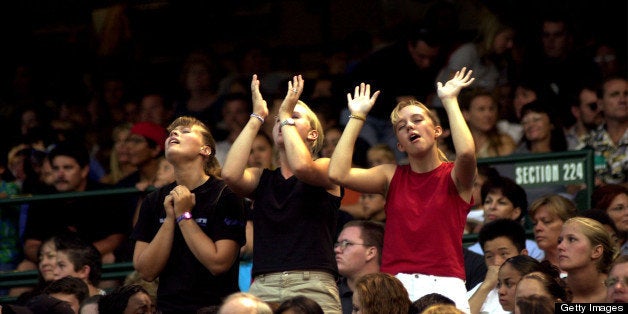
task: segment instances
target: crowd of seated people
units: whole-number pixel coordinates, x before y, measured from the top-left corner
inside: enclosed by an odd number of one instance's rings
[[[437,147],[447,152],[445,160],[455,162],[457,122],[468,126],[477,159],[591,149],[595,155],[594,185],[551,185],[524,187],[491,169],[480,168],[467,205],[472,212],[464,234],[479,234],[479,241],[464,248],[484,256],[484,280],[468,289],[469,308],[458,308],[476,314],[484,307],[513,312],[553,302],[627,302],[622,289],[628,290],[621,257],[628,253],[628,74],[622,56],[616,55],[618,65],[608,66],[605,55],[616,48],[605,42],[596,43],[593,53],[573,39],[579,35],[565,15],[547,14],[539,18],[533,45],[523,47],[522,26],[508,24],[499,13],[484,8],[475,39],[455,44],[433,25],[423,23],[379,50],[374,50],[340,66],[327,59],[329,69],[320,72],[297,69],[305,75],[293,79],[289,69],[250,64],[248,58],[269,57],[262,47],[243,49],[239,66],[226,70],[223,59],[206,50],[196,50],[181,58],[179,84],[166,92],[101,73],[82,99],[43,101],[39,94],[26,99],[38,99],[27,104],[16,101],[13,112],[0,111],[7,140],[0,149],[0,199],[15,197],[136,187],[138,194],[67,198],[0,206],[0,272],[38,270],[38,286],[0,290],[0,294],[16,297],[16,307],[35,308],[58,294],[50,286],[67,276],[79,278],[86,285],[60,282],[78,291],[68,301],[75,312],[88,296],[111,294],[98,300],[104,309],[128,305],[153,311],[160,307],[158,292],[118,282],[100,282],[101,264],[140,261],[132,234],[149,214],[145,208],[160,203],[165,210],[153,237],[187,245],[180,257],[200,268],[208,255],[195,247],[197,231],[178,227],[192,221],[204,227],[210,223],[194,215],[202,184],[181,190],[191,160],[201,170],[207,159],[218,158],[209,177],[221,182],[220,170],[223,165],[228,198],[246,210],[244,222],[226,215],[224,230],[230,230],[234,245],[245,243],[228,262],[241,264],[240,290],[248,292],[253,280],[267,280],[284,271],[271,242],[253,242],[253,235],[277,235],[284,245],[279,251],[301,253],[311,249],[324,256],[318,266],[302,259],[291,260],[300,279],[326,275],[338,281],[324,301],[315,296],[268,297],[276,292],[259,281],[251,292],[259,296],[242,294],[222,301],[233,289],[220,290],[222,299],[203,306],[205,312],[229,313],[228,302],[263,313],[304,312],[419,313],[416,295],[394,275],[380,272],[382,240],[370,234],[387,223],[388,186],[364,194],[324,176],[331,161],[349,123],[363,121],[353,153],[351,172],[409,165],[413,157],[399,142],[389,114],[398,103],[418,101],[431,110],[445,112],[437,82],[445,84],[461,69],[471,70],[475,81],[460,92],[461,121],[449,121],[448,114],[421,119],[438,120]],[[260,198],[262,193],[289,194],[292,190],[307,191],[309,206],[327,199],[324,205],[335,209],[324,215],[303,211],[286,218],[271,213],[261,218],[262,208],[283,208],[277,199]],[[368,84],[374,105],[367,116],[356,115],[354,108],[343,104],[346,93],[364,96],[360,83]],[[159,282],[157,274],[171,270],[174,257],[164,256],[155,268],[144,260],[134,276]],[[291,238],[282,233],[281,224],[320,222],[326,229],[307,241],[304,230],[295,230]],[[199,146],[200,157],[181,139],[197,131],[204,144]],[[577,201],[585,189],[592,193],[589,213],[581,215]],[[508,230],[518,235],[486,235],[499,222],[518,226]],[[234,265],[220,264],[219,271],[207,266],[211,275],[224,281]],[[495,262],[496,238],[510,251]],[[186,126],[169,124],[183,117],[197,120]],[[179,216],[179,204],[190,205],[189,216]],[[256,259],[254,247],[274,253]],[[172,208],[162,199],[147,196],[155,190],[172,203]],[[519,226],[533,234],[521,243]],[[219,252],[223,231],[212,247]],[[307,248],[286,246],[307,243]],[[285,130],[295,125],[299,133]],[[148,228],[145,219],[138,228]],[[179,147],[189,154],[181,157]]]

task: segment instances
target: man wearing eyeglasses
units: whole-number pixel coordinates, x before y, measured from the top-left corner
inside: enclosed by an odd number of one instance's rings
[[[570,127],[565,130],[565,134],[568,146],[568,150],[579,150],[585,147],[591,131],[595,129],[603,123],[603,118],[598,105],[596,104],[598,99],[594,87],[586,86],[582,86],[573,96],[571,102],[571,112],[576,122]]]
[[[614,303],[628,303],[628,255],[622,255],[615,260],[612,266],[605,284],[607,288],[607,302]]]
[[[382,223],[365,220],[354,220],[345,224],[338,237],[338,241],[334,245],[334,250],[339,273],[342,277],[338,282],[338,288],[340,296],[343,314],[352,313],[352,297],[355,286],[355,282],[361,277],[367,274],[379,272],[381,261],[381,255],[383,243],[384,226]]]

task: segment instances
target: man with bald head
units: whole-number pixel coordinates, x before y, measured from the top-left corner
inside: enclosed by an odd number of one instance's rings
[[[226,298],[219,310],[217,314],[272,314],[273,312],[268,304],[259,298],[251,294],[239,292],[240,293],[235,293]]]

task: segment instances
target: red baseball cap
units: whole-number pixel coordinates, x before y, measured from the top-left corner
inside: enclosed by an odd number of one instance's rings
[[[140,135],[152,140],[163,150],[165,149],[165,142],[167,135],[165,128],[157,124],[150,122],[138,122],[131,127],[130,133]]]

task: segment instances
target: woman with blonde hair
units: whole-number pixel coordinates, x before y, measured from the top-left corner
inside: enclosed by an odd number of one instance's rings
[[[574,203],[568,199],[558,194],[547,194],[537,199],[530,205],[529,214],[533,223],[533,230],[536,242],[539,248],[543,250],[545,255],[544,259],[548,261],[553,265],[558,266],[558,239],[564,222],[569,219],[576,216],[577,209]]]
[[[437,92],[445,107],[450,124],[456,153],[455,162],[449,162],[438,145],[438,139],[443,133],[443,128],[438,124],[436,114],[420,102],[412,100],[399,102],[390,115],[397,141],[398,151],[407,153],[409,165],[384,164],[366,169],[352,166],[352,157],[355,143],[369,113],[373,107],[379,92],[370,93],[370,85],[363,83],[355,88],[354,96],[347,95],[350,118],[332,156],[329,166],[329,176],[334,182],[363,193],[386,195],[386,228],[381,271],[392,274],[402,281],[413,301],[431,292],[441,293],[453,300],[459,309],[470,311],[466,294],[463,252],[461,239],[469,210],[472,205],[473,185],[477,170],[474,141],[460,111],[457,99],[460,90],[473,82],[472,73],[464,68],[449,81],[437,84]]]
[[[323,145],[323,129],[316,115],[299,97],[303,91],[304,82],[300,74],[288,82],[288,90],[275,118],[272,136],[279,155],[278,168],[273,170],[259,167],[247,167],[248,157],[254,140],[269,114],[268,107],[259,90],[260,82],[254,74],[251,83],[253,102],[253,111],[248,122],[229,150],[222,172],[222,177],[235,192],[253,201],[253,262],[252,275],[254,279],[249,292],[268,302],[282,302],[299,294],[317,301],[326,313],[342,313],[336,282],[337,268],[333,250],[334,237],[336,230],[336,217],[342,196],[342,188],[330,180],[327,174],[329,158],[315,158]]]
[[[564,222],[558,242],[559,267],[567,273],[566,283],[568,288],[572,293],[572,302],[576,303],[587,302],[606,302],[606,288],[604,284],[612,262],[615,256],[615,250],[610,237],[602,224],[590,218],[574,217]]]
[[[480,12],[480,25],[476,39],[472,42],[464,44],[451,53],[446,66],[442,68],[437,78],[437,81],[446,81],[459,69],[466,66],[470,70],[474,72],[477,79],[472,86],[484,88],[491,91],[500,85],[505,85],[508,81],[507,73],[511,63],[508,56],[511,52],[513,47],[514,28],[497,15],[491,12],[487,8],[483,8]]]

